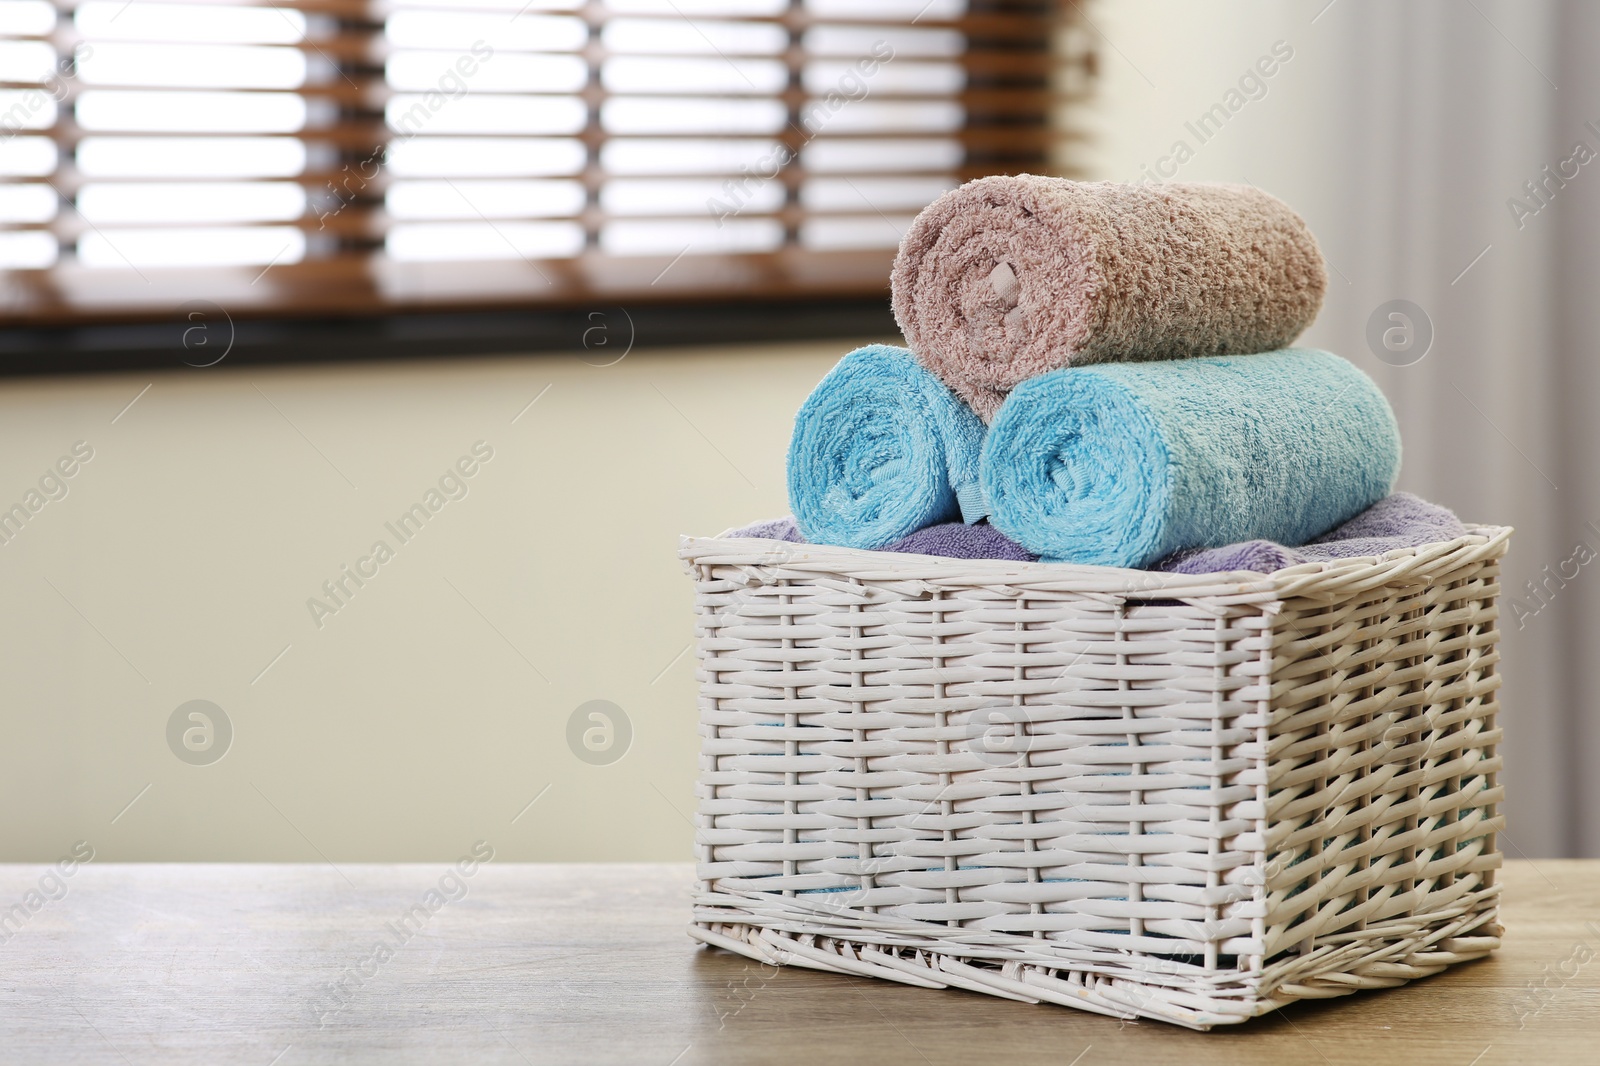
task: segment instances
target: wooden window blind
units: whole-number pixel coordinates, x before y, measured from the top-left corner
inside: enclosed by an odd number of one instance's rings
[[[231,0],[0,0],[0,323],[40,324],[161,318],[198,299],[246,316],[372,314],[404,310],[581,305],[594,300],[865,295],[883,291],[894,248],[911,216],[940,191],[983,173],[1072,170],[1072,144],[1060,114],[1085,94],[1095,59],[1074,5],[1045,0],[289,0],[248,5]]]

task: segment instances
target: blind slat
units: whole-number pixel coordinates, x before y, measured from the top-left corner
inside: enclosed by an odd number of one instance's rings
[[[819,296],[882,292],[895,243],[915,212],[942,189],[990,172],[1068,170],[1079,137],[1056,119],[1087,96],[1095,62],[1072,2],[968,3],[848,5],[822,0],[752,5],[704,0],[509,4],[509,0],[174,0],[140,0],[128,13],[106,0],[66,0],[32,7],[0,43],[0,322],[19,324],[161,316],[186,300],[208,299],[243,315],[368,314],[405,308],[575,304],[599,296],[655,301],[696,295]]]

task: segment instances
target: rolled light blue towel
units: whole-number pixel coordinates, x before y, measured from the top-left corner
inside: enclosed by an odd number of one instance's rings
[[[878,549],[927,526],[960,517],[971,523],[984,516],[978,466],[986,426],[906,349],[885,345],[869,345],[850,352],[819,384],[797,413],[787,463],[790,506],[807,541],[863,549]]]
[[[1147,567],[1174,552],[1258,539],[1302,545],[1363,511],[1391,492],[1400,463],[1400,437],[1392,411],[1376,383],[1352,364],[1324,351],[1289,349],[1271,353],[1143,363],[1107,363],[1054,371],[1029,380],[1014,390],[994,419],[984,447],[981,471],[994,526],[1045,559],[1124,567]]]

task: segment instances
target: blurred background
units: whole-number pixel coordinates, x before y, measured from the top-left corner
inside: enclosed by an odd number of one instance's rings
[[[794,409],[844,350],[897,335],[887,309],[887,269],[904,226],[938,192],[980,174],[1029,171],[1115,181],[1246,181],[1284,198],[1308,219],[1330,263],[1329,298],[1305,342],[1343,354],[1375,376],[1397,409],[1407,447],[1402,485],[1483,523],[1516,525],[1502,605],[1508,853],[1600,856],[1600,728],[1582,672],[1600,651],[1600,509],[1595,239],[1600,229],[1600,78],[1583,50],[1600,36],[1600,10],[1573,0],[1380,3],[1372,0],[989,2],[954,0],[286,0],[278,4],[0,0],[0,714],[0,861],[51,861],[86,839],[101,860],[448,860],[483,838],[506,860],[688,860],[697,744],[690,586],[676,563],[676,539],[786,513],[782,463]],[[1408,342],[1384,343],[1401,313]]]

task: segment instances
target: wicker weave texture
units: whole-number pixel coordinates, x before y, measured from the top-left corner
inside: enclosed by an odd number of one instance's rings
[[[1396,984],[1487,953],[1498,945],[1497,622],[1498,567],[1510,530],[1484,528],[1456,541],[1371,559],[1299,566],[1270,575],[1173,575],[1101,568],[942,559],[755,540],[685,539],[681,554],[697,585],[701,749],[697,837],[700,882],[691,933],[703,941],[757,958],[1208,1028],[1261,1014],[1291,1001]]]

